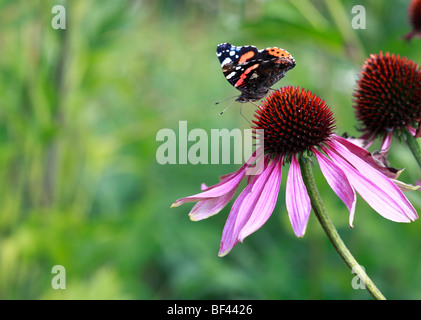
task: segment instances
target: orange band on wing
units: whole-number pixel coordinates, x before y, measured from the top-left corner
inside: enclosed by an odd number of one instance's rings
[[[242,55],[241,56],[238,62],[239,63],[243,63],[245,62],[254,56],[256,54],[252,51],[249,51],[247,52]]]
[[[235,83],[235,87],[239,87],[239,86],[243,85],[244,81],[247,77],[247,75],[253,70],[255,69],[260,65],[257,63],[252,66],[251,66],[245,70],[243,74],[241,75],[239,80]]]

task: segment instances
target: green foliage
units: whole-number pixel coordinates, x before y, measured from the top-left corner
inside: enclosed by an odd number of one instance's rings
[[[333,249],[312,215],[304,239],[294,237],[285,208],[285,175],[276,209],[268,223],[224,258],[217,257],[221,233],[230,206],[211,219],[196,223],[190,222],[187,215],[191,206],[169,209],[176,199],[199,192],[200,183],[214,184],[220,175],[237,170],[235,165],[159,165],[156,160],[156,133],[165,127],[178,131],[178,120],[187,120],[189,128],[218,129],[249,128],[236,103],[221,118],[218,114],[225,107],[214,103],[237,93],[224,79],[214,51],[218,43],[231,42],[236,45],[279,46],[288,50],[296,58],[297,66],[281,81],[281,85],[300,85],[322,96],[335,113],[339,133],[358,135],[352,109],[352,93],[360,67],[366,57],[381,50],[399,53],[420,63],[421,41],[406,43],[398,38],[409,31],[406,0],[343,1],[339,0],[225,1],[160,0],[152,1],[81,1],[14,1],[0,0],[0,229],[0,298],[5,299],[284,299],[370,299],[365,290],[352,290],[352,275]],[[357,258],[387,298],[421,299],[420,224],[402,225],[384,220],[359,198],[354,229],[348,229],[348,211],[330,189],[317,168],[314,174],[334,223]],[[407,148],[395,141],[391,164],[408,168],[403,177],[412,184],[421,175]],[[352,7],[356,4],[364,5],[367,11],[367,30],[351,29]],[[51,9],[56,3],[66,6],[67,30],[53,30]],[[66,290],[54,290],[51,286],[53,265],[63,265],[66,269]],[[408,195],[417,209],[421,208],[419,192]],[[242,105],[242,113],[250,119],[255,106]]]

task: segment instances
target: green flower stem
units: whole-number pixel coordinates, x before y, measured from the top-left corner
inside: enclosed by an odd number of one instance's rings
[[[303,179],[307,189],[308,194],[311,200],[312,207],[323,229],[336,250],[354,274],[359,277],[360,281],[365,284],[365,288],[367,289],[374,299],[379,300],[386,300],[386,299],[365,272],[363,268],[359,264],[348,249],[340,237],[327,212],[315,183],[312,171],[311,162],[303,157],[298,157]]]
[[[417,162],[421,169],[421,148],[417,140],[408,130],[404,130],[404,134],[405,140],[414,156]]]

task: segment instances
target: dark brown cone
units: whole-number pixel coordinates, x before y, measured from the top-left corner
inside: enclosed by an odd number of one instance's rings
[[[264,137],[264,147],[266,153],[276,155],[289,155],[310,150],[314,147],[320,147],[323,143],[329,139],[335,127],[333,115],[330,109],[323,100],[309,91],[295,87],[285,87],[275,91],[267,97],[260,108],[255,114],[254,129],[263,129],[265,134]]]
[[[388,53],[384,55],[381,51],[379,55],[372,54],[365,62],[362,68],[354,95],[354,106],[357,119],[363,123],[364,127],[362,130],[373,135],[380,135],[403,128],[408,126],[417,127],[417,123],[421,120],[421,72],[419,66],[412,61],[404,57]]]

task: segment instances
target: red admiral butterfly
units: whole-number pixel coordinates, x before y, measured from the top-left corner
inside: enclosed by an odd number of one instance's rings
[[[283,78],[286,72],[294,67],[296,63],[293,57],[285,50],[275,47],[259,50],[254,46],[234,46],[229,43],[225,43],[217,45],[217,55],[221,64],[222,70],[228,82],[242,93],[236,100],[242,103],[259,100],[266,96],[271,86]]]

